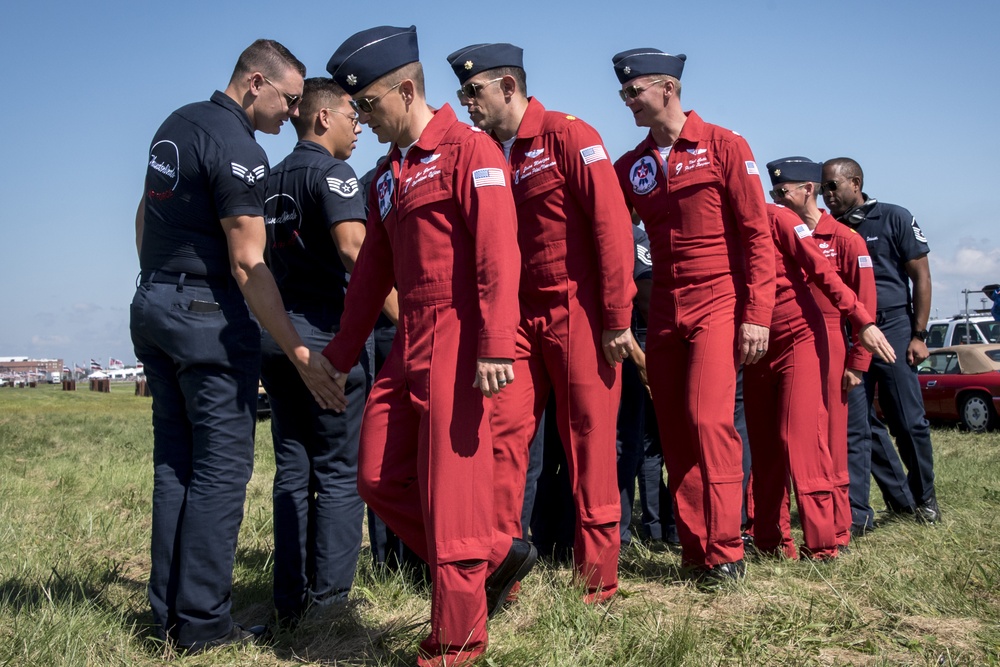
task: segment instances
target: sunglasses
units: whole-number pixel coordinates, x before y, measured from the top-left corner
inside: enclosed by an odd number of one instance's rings
[[[803,183],[789,190],[783,187],[774,189],[769,192],[771,197],[776,200],[780,199],[784,199],[790,192],[800,189],[806,186],[808,184]]]
[[[325,107],[326,110],[339,114],[348,118],[352,123],[352,129],[357,127],[359,123],[359,117],[356,113],[352,115],[345,113],[333,108]]]
[[[480,91],[488,85],[502,80],[504,77],[500,77],[481,83],[469,83],[465,84],[457,91],[457,95],[460,100],[477,98]]]
[[[287,100],[287,106],[291,109],[300,103],[301,99],[301,95],[294,95],[288,94],[282,91],[271,81],[266,76],[262,78]]]
[[[356,112],[363,112],[369,114],[373,113],[374,110],[379,99],[380,99],[393,90],[401,85],[403,81],[400,81],[381,94],[373,98],[362,98],[355,100],[351,100],[350,104]]]
[[[623,102],[627,102],[636,98],[643,92],[653,85],[664,82],[666,80],[655,80],[650,82],[645,86],[638,86],[634,85],[628,86],[618,91],[618,93]]]
[[[838,188],[838,184],[846,179],[838,179],[825,182],[821,186],[821,190],[825,192],[835,192]]]

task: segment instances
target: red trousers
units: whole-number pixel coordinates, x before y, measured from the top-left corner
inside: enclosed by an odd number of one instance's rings
[[[566,454],[569,476],[576,507],[576,530],[574,546],[574,569],[588,587],[588,601],[608,599],[617,590],[620,543],[619,523],[621,510],[616,471],[616,422],[621,389],[619,369],[608,366],[600,346],[601,310],[577,297],[577,285],[565,278],[521,293],[522,320],[519,326],[515,381],[499,394],[491,422],[494,451],[494,507],[500,532],[521,535],[521,520],[529,447],[551,390],[555,392],[557,426]]]
[[[743,544],[741,539],[742,443],[733,423],[737,365],[736,353],[737,297],[732,276],[723,277],[658,291],[655,283],[652,301],[658,311],[652,315],[647,340],[647,368],[662,444],[670,491],[673,496],[683,563],[690,566],[711,566],[743,559]]]
[[[832,463],[827,442],[829,422],[823,403],[824,380],[821,374],[820,359],[826,348],[825,323],[815,304],[810,308],[803,307],[801,312],[772,322],[767,353],[761,361],[744,367],[744,401],[752,457],[754,506],[754,536],[757,547],[766,552],[782,550],[790,559],[797,556],[790,530],[789,479],[793,485],[803,531],[805,551],[810,557],[825,558],[837,556],[834,517]]]
[[[829,416],[828,442],[832,463],[832,471],[835,529],[837,545],[847,545],[850,540],[850,530],[852,522],[852,514],[849,496],[850,481],[849,477],[847,445],[847,429],[848,415],[847,394],[842,389],[842,379],[844,374],[847,351],[840,315],[835,318],[825,317],[827,336],[826,356],[820,360],[826,382],[824,389],[824,402]]]
[[[496,530],[493,509],[493,459],[489,423],[490,402],[472,384],[475,375],[478,333],[472,326],[460,330],[458,312],[449,304],[425,305],[402,314],[394,346],[367,401],[360,438],[358,485],[362,498],[409,547],[430,565],[432,579],[431,634],[421,643],[419,665],[455,665],[484,653],[487,646],[485,576],[503,560],[511,546],[511,537]]]

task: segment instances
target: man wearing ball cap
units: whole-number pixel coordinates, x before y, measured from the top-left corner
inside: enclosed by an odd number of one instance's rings
[[[834,266],[843,282],[854,292],[869,313],[877,313],[876,290],[873,267],[864,238],[816,205],[823,165],[802,157],[788,157],[768,163],[767,170],[773,186],[772,195],[775,201],[794,211],[813,233],[808,236]],[[848,419],[847,394],[862,384],[872,356],[858,341],[858,329],[852,329],[852,343],[849,353],[844,335],[845,318],[814,283],[810,283],[813,295],[824,316],[827,335],[827,345],[823,374],[825,379],[824,402],[829,414],[828,442],[833,466],[834,521],[837,543],[842,549],[850,542],[852,519],[847,439]],[[862,455],[861,460],[851,462],[851,466],[860,466],[866,478],[870,475],[870,457]]]
[[[566,456],[577,511],[574,556],[576,572],[586,585],[585,601],[594,602],[610,598],[617,589],[620,504],[616,475],[616,419],[621,389],[618,363],[627,358],[633,346],[629,330],[634,294],[631,221],[602,140],[594,129],[572,115],[546,110],[536,98],[527,96],[521,47],[502,43],[470,45],[447,56],[461,86],[458,96],[474,124],[500,142],[507,156],[518,218],[518,241],[522,257],[516,383],[499,396],[491,424],[495,455],[495,506],[501,531],[518,534],[530,444],[551,391],[555,391],[557,423]]]
[[[516,243],[516,215],[502,155],[488,136],[460,122],[448,104],[435,111],[426,103],[415,29],[383,26],[356,33],[337,49],[326,67],[336,82],[352,95],[361,119],[382,142],[392,144],[388,159],[378,168],[371,197],[366,236],[347,293],[340,331],[323,352],[344,377],[353,365],[393,284],[398,287],[399,319],[395,343],[367,402],[360,441],[358,486],[362,497],[396,534],[430,565],[432,578],[431,633],[420,645],[419,665],[452,665],[472,660],[485,651],[487,611],[494,612],[512,585],[532,567],[536,554],[528,544],[496,531],[493,507],[492,450],[489,423],[493,395],[513,380],[519,255]]]
[[[663,442],[664,456],[677,515],[683,563],[711,580],[740,578],[745,574],[741,533],[742,445],[732,421],[738,365],[756,363],[766,354],[774,293],[774,252],[755,161],[745,140],[733,131],[705,123],[694,111],[684,112],[679,99],[681,77],[686,58],[648,47],[621,52],[611,59],[622,88],[619,93],[638,126],[651,128],[648,137],[614,164],[627,201],[645,223],[655,268],[646,351],[650,386]]]

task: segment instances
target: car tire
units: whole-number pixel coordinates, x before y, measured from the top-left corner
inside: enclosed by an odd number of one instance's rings
[[[997,417],[993,407],[991,397],[983,393],[975,392],[965,396],[960,404],[959,414],[962,426],[973,432],[984,432],[996,425]]]

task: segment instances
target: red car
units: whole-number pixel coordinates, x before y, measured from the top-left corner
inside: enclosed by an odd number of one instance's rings
[[[933,350],[928,358],[918,366],[918,378],[923,398],[927,418],[933,420],[958,421],[970,431],[984,431],[998,426],[998,410],[1000,406],[1000,344],[969,344]]]

